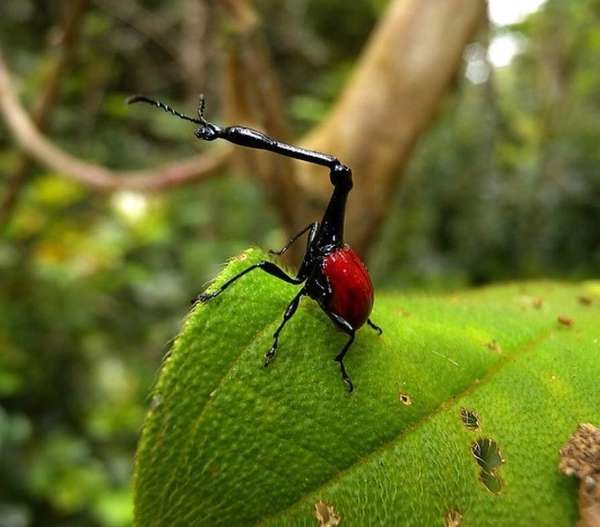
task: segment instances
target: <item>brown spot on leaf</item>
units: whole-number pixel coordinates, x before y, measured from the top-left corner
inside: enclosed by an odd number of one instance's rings
[[[600,429],[590,424],[580,424],[565,446],[560,451],[561,459],[559,467],[561,471],[570,476],[575,475],[580,479],[584,479],[589,476],[600,478]]]
[[[578,297],[578,302],[582,305],[588,306],[592,304],[593,301],[592,297],[583,295]]]
[[[337,512],[333,506],[326,503],[322,501],[315,502],[314,513],[316,518],[319,523],[319,527],[337,527],[341,522],[341,516]]]
[[[481,438],[471,445],[471,451],[476,461],[481,468],[480,475],[480,480],[489,491],[495,494],[499,493],[502,487],[502,481],[498,475],[497,470],[504,462],[497,444],[493,439],[487,438]]]
[[[444,527],[460,527],[462,523],[463,516],[460,512],[454,509],[451,509],[446,512],[444,519]]]
[[[571,327],[573,324],[573,319],[567,316],[563,315],[559,315],[557,318],[558,323],[562,325],[567,327]]]
[[[412,405],[412,400],[410,396],[408,394],[400,392],[399,397],[400,402],[406,406],[408,406]]]
[[[208,470],[212,478],[216,479],[220,477],[221,473],[221,469],[217,463],[211,463],[209,466]]]
[[[537,310],[542,310],[544,302],[542,298],[525,294],[518,297],[518,304],[521,310],[525,311],[533,308]]]
[[[569,476],[575,475],[581,481],[579,489],[579,508],[581,519],[578,525],[582,527],[600,527],[600,429],[590,424],[580,424],[565,446],[560,451],[560,462],[559,467],[562,472]]]
[[[494,339],[492,340],[486,344],[486,347],[491,351],[498,353],[502,353],[502,350],[498,342]]]
[[[477,414],[472,410],[463,407],[460,411],[461,418],[463,423],[466,428],[472,431],[478,430],[480,425],[479,422],[479,418]]]

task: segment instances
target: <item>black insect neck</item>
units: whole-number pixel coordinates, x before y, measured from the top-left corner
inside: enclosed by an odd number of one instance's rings
[[[127,99],[129,103],[143,102],[152,105],[180,118],[199,125],[195,132],[197,138],[208,141],[223,139],[235,144],[245,147],[266,150],[288,157],[304,161],[329,168],[330,172],[330,179],[334,189],[312,246],[323,254],[343,245],[343,236],[346,204],[348,195],[353,186],[351,170],[332,155],[303,148],[278,141],[255,129],[239,126],[220,127],[208,121],[204,116],[205,103],[202,95],[197,111],[197,117],[191,117],[180,113],[162,102],[138,95]]]
[[[334,190],[321,222],[316,238],[315,243],[322,249],[331,249],[343,246],[343,240],[346,204],[348,195],[353,186],[351,169],[336,160],[330,170],[330,177],[331,181],[334,186]]]

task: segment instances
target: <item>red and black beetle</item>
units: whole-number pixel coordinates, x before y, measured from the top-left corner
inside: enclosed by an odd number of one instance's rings
[[[335,325],[348,335],[349,339],[335,358],[340,366],[342,378],[349,390],[353,391],[353,385],[342,361],[354,340],[356,330],[366,323],[381,334],[382,330],[369,319],[374,299],[373,287],[366,267],[355,252],[342,241],[347,197],[353,185],[351,170],[334,156],[310,150],[280,142],[256,130],[240,126],[220,127],[204,119],[204,101],[202,97],[198,109],[198,119],[181,114],[163,103],[141,96],[133,96],[128,103],[144,102],[158,107],[178,117],[199,124],[194,134],[200,139],[210,141],[217,139],[224,139],[232,143],[251,148],[262,149],[329,168],[334,191],[321,221],[310,224],[297,234],[280,251],[271,251],[271,254],[281,255],[302,235],[308,231],[307,247],[303,260],[295,277],[291,276],[270,261],[262,261],[249,267],[232,278],[215,291],[202,293],[196,300],[206,302],[216,297],[241,277],[255,269],[260,269],[286,282],[302,286],[285,311],[282,322],[275,331],[271,348],[265,355],[264,366],[268,365],[276,354],[280,332],[296,311],[301,297],[305,295],[316,300]]]

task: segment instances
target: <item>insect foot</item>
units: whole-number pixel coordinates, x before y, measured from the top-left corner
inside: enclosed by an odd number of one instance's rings
[[[276,347],[272,346],[270,350],[264,355],[264,364],[263,364],[265,368],[269,366],[270,362],[274,359],[276,351]]]
[[[207,293],[203,293],[199,295],[198,295],[196,299],[196,303],[205,303],[207,302],[216,296],[215,294]]]

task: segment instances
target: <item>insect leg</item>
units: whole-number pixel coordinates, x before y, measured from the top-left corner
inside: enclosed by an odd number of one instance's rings
[[[318,222],[313,222],[305,227],[302,231],[299,232],[291,238],[283,248],[277,251],[273,250],[269,250],[270,255],[271,254],[280,256],[284,254],[295,241],[306,232],[310,230],[309,240],[314,236],[314,232],[318,226]]]
[[[274,357],[277,349],[278,343],[279,335],[285,325],[295,313],[299,304],[300,299],[306,292],[303,287],[292,300],[284,312],[283,319],[273,335],[273,343],[271,349],[264,355],[264,366],[267,367]]]
[[[367,324],[373,329],[378,332],[379,335],[382,335],[383,331],[380,327],[375,324],[369,319],[368,318],[367,323]]]
[[[266,261],[262,261],[249,267],[237,275],[230,279],[215,291],[208,293],[202,293],[197,297],[196,302],[206,302],[219,295],[233,283],[246,274],[256,269],[260,269],[288,283],[297,285],[303,282],[304,280],[288,276],[283,270],[271,262]]]
[[[328,314],[335,324],[350,337],[338,355],[333,359],[340,364],[342,379],[347,386],[349,392],[353,392],[353,385],[344,365],[343,360],[355,337],[355,330],[351,324],[342,317],[334,313],[328,313]]]

